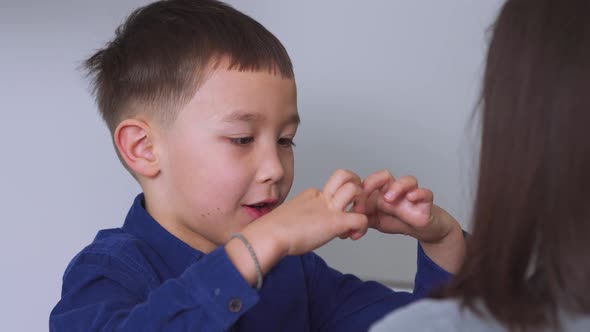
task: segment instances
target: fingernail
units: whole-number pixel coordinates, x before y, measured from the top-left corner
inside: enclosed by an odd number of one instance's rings
[[[393,192],[387,192],[384,197],[385,197],[386,200],[392,200],[394,197],[395,193]]]

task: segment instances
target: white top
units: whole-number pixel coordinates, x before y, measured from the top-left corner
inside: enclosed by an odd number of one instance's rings
[[[495,320],[483,305],[479,307],[482,313],[481,317],[468,309],[461,310],[457,299],[453,299],[439,300],[425,299],[389,314],[372,326],[369,332],[410,331],[463,331],[467,332],[478,331],[486,332],[489,331],[505,331],[506,329]],[[571,331],[590,332],[590,316],[586,315],[573,315],[565,313],[560,313],[561,328],[560,331]]]

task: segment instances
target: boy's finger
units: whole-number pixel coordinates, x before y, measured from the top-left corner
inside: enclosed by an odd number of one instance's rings
[[[346,239],[350,237],[351,233],[352,232],[348,231],[344,233],[339,235],[338,237],[341,239]]]
[[[392,184],[388,189],[383,198],[388,202],[392,202],[396,200],[400,196],[406,193],[411,190],[418,188],[418,183],[416,178],[412,176],[406,176],[399,179]]]
[[[431,190],[420,188],[417,189],[412,191],[408,193],[406,197],[413,203],[422,202],[432,202],[434,194]]]
[[[362,184],[363,190],[368,194],[369,194],[376,190],[381,188],[386,187],[394,182],[395,180],[394,176],[387,170],[382,170],[371,174],[365,178]]]
[[[353,200],[358,197],[362,197],[364,193],[359,185],[351,182],[348,182],[343,185],[336,191],[332,197],[332,205],[340,211],[344,211],[349,204],[353,203]]]
[[[391,203],[386,201],[383,199],[379,199],[377,202],[377,206],[376,206],[379,211],[383,212],[392,216],[395,216],[398,206],[395,202]]]
[[[360,194],[354,199],[353,204],[351,211],[357,213],[365,213],[367,210],[367,202],[368,198],[367,196],[362,189],[358,188],[360,189]]]
[[[345,231],[352,236],[357,232],[363,235],[367,232],[368,226],[368,218],[363,214],[352,213],[348,213],[343,216],[341,226],[343,231]]]
[[[339,169],[334,172],[330,177],[326,183],[322,191],[327,197],[332,198],[341,187],[345,184],[350,182],[359,186],[361,185],[361,181],[359,176],[352,172],[351,171]]]
[[[368,229],[368,227],[367,227],[360,230],[357,230],[350,233],[349,238],[352,240],[357,240],[361,238],[367,233]]]

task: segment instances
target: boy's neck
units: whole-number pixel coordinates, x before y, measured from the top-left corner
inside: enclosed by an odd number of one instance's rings
[[[157,195],[151,195],[144,190],[144,207],[148,214],[162,227],[168,232],[180,240],[194,249],[206,254],[209,253],[218,247],[217,245],[191,229],[177,219],[172,211],[161,207],[164,206],[172,207],[172,204],[159,204],[156,202],[163,202],[166,200],[159,200]]]

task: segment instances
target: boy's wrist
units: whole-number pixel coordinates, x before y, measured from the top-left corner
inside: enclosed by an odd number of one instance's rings
[[[425,253],[438,265],[442,268],[451,273],[457,273],[464,260],[465,252],[465,241],[462,228],[456,220],[443,209],[435,205],[433,208],[434,222],[439,223],[436,226],[443,236],[432,237],[425,240],[419,239],[420,244]]]
[[[233,238],[225,244],[225,250],[228,257],[238,272],[239,272],[249,285],[255,285],[256,281],[256,268],[252,262],[247,261],[248,257],[248,253],[243,246],[238,239]]]
[[[432,245],[436,245],[446,240],[448,236],[452,235],[451,232],[455,231],[455,227],[460,227],[457,221],[443,209],[436,205],[433,205],[431,212],[431,216],[429,224],[419,231],[414,234],[408,234],[410,235],[418,240],[421,244]]]
[[[261,218],[242,229],[241,233],[249,239],[254,249],[259,257],[261,268],[264,274],[265,274],[287,254],[287,250],[286,243],[276,234],[275,225],[264,218]]]
[[[283,244],[272,233],[271,225],[266,224],[262,219],[249,225],[242,230],[240,234],[247,239],[252,249],[255,253],[263,276],[287,254]],[[244,278],[250,285],[256,285],[257,281],[257,273],[256,266],[249,251],[239,239],[234,238],[227,242],[225,246],[226,253],[236,268]]]

